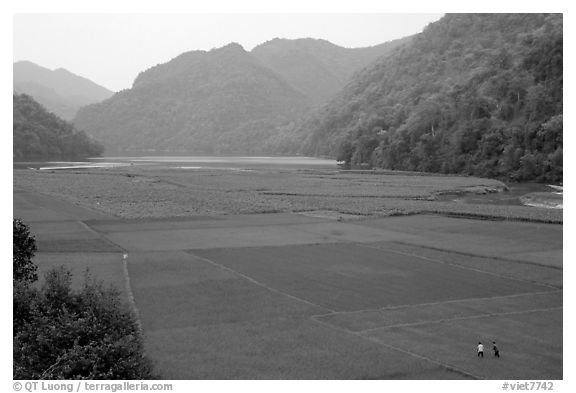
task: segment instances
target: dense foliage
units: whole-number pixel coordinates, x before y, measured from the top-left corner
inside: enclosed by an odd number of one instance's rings
[[[14,249],[13,314],[13,379],[152,379],[151,365],[143,353],[143,343],[134,317],[121,300],[117,290],[108,288],[86,276],[83,288],[77,292],[71,290],[72,274],[64,268],[50,270],[46,275],[43,285],[39,288],[32,283],[36,280],[35,266],[24,270],[25,274],[21,273],[21,260],[25,260],[27,266],[33,265],[30,259],[35,249],[35,239],[30,236],[28,227],[20,221],[14,220]]]
[[[32,261],[36,251],[36,247],[35,238],[30,233],[29,227],[16,217],[13,221],[13,281],[33,282],[37,280],[37,267]]]
[[[321,40],[274,40],[247,52],[237,43],[209,51],[193,51],[185,53],[166,63],[155,66],[139,74],[132,87],[103,102],[81,108],[73,122],[105,142],[108,151],[116,150],[140,152],[154,150],[158,153],[184,152],[189,153],[235,153],[252,154],[270,150],[267,141],[278,137],[314,105],[342,87],[352,71],[364,66],[388,49],[388,45],[362,49],[345,49]]]
[[[515,180],[562,181],[563,48],[562,15],[522,14],[464,14],[449,15],[430,25],[412,40],[361,73],[321,112],[304,123],[295,134],[304,139],[287,146],[314,155],[331,155],[350,165],[364,165],[393,169],[469,174]]]
[[[74,121],[76,125],[105,141],[108,150],[143,151],[154,148],[157,152],[187,151],[211,153],[227,151],[226,139],[237,140],[235,136],[248,123],[278,124],[299,113],[303,108],[304,97],[273,72],[262,67],[239,45],[232,44],[209,52],[199,51],[186,53],[165,64],[159,65],[141,73],[135,81],[132,89],[124,90],[106,101],[82,108]],[[252,147],[251,139],[257,139],[261,129],[251,129],[252,135],[243,135],[247,140],[247,144],[238,147]]]
[[[84,132],[76,130],[73,125],[48,112],[30,96],[13,94],[13,157],[15,161],[38,159],[79,159],[102,155],[103,147],[98,143],[89,138]]]

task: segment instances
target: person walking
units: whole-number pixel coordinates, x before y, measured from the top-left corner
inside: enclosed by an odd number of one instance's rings
[[[479,341],[477,348],[477,356],[479,357],[483,357],[484,353],[484,347],[482,343],[480,342]]]
[[[495,341],[493,341],[493,348],[494,356],[498,358],[500,358],[499,349],[497,346]]]

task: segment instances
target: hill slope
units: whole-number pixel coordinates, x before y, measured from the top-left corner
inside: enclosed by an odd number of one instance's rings
[[[562,15],[524,14],[466,14],[449,15],[430,25],[411,41],[363,71],[328,105],[300,127],[296,134],[304,138],[297,149],[307,154],[331,155],[351,164],[367,163],[382,168],[452,173],[464,173],[492,177],[506,177],[519,180],[562,181],[562,94],[563,84]]]
[[[50,111],[65,119],[72,119],[79,107],[104,100],[112,96],[113,92],[87,79],[60,68],[52,71],[28,61],[21,61],[13,64],[13,83],[15,92],[29,95],[33,97]]]
[[[103,147],[88,137],[85,133],[77,131],[71,124],[50,113],[30,96],[14,94],[13,99],[13,161],[58,159],[78,159],[102,155]]]
[[[255,47],[251,52],[262,64],[276,72],[295,88],[306,95],[311,106],[316,107],[323,104],[347,83],[355,72],[359,71],[379,57],[385,55],[401,44],[408,41],[410,37],[370,47],[349,49],[341,47],[324,40],[314,39],[300,39],[290,40],[277,38]]]
[[[298,115],[305,109],[305,97],[290,86],[276,74],[260,65],[239,44],[231,44],[225,47],[207,52],[199,51],[185,53],[165,64],[159,65],[141,73],[136,79],[132,88],[121,92],[101,103],[81,108],[75,120],[75,124],[103,140],[110,150],[118,147],[125,151],[136,151],[150,149],[158,151],[234,152],[236,148],[250,150],[274,126]]]
[[[234,153],[253,154],[271,150],[283,137],[284,132],[293,129],[293,123],[343,85],[354,70],[367,64],[379,55],[385,53],[392,44],[359,50],[342,48],[324,41],[306,39],[302,40],[273,40],[247,53],[239,44],[231,44],[219,49],[187,52],[164,64],[160,64],[141,73],[134,82],[132,87],[101,103],[82,108],[73,122],[103,140],[109,150],[173,152]]]

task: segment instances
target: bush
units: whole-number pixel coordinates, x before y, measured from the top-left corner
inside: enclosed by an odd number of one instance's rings
[[[142,339],[136,319],[121,300],[117,289],[104,287],[102,283],[94,281],[87,274],[82,291],[75,292],[71,290],[72,274],[65,268],[53,269],[46,273],[44,284],[40,288],[30,285],[37,280],[37,267],[32,261],[36,248],[34,237],[30,235],[29,227],[18,219],[13,219],[13,379],[149,379],[153,378],[151,363],[144,355]]]
[[[33,282],[37,280],[37,276],[36,272],[37,268],[35,264],[33,264],[32,259],[36,251],[35,238],[30,235],[29,227],[17,218],[13,220],[13,281],[18,281]]]
[[[113,288],[105,288],[102,283],[94,281],[87,276],[83,287],[78,293],[71,290],[71,273],[63,267],[48,272],[43,286],[39,289],[20,282],[14,288],[14,332],[13,337],[14,379],[149,379],[153,377],[151,364],[143,352],[143,344],[136,320],[125,304],[120,300],[119,292]]]

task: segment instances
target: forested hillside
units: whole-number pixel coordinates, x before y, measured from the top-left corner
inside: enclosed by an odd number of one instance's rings
[[[371,47],[359,48],[344,48],[324,40],[307,38],[293,40],[276,38],[255,47],[251,52],[261,63],[274,71],[287,81],[292,87],[305,94],[311,107],[316,107],[323,104],[343,87],[348,82],[355,72],[359,71],[379,57],[388,54],[391,50],[410,39],[407,37]]]
[[[104,102],[82,108],[75,119],[75,125],[87,130],[104,142],[110,151],[119,148],[125,151],[140,151],[151,149],[160,152],[198,152],[202,153],[243,151],[248,152],[258,152],[258,142],[276,125],[298,116],[305,109],[305,97],[290,86],[276,74],[260,65],[239,44],[231,44],[225,47],[207,52],[199,51],[185,53],[165,64],[161,64],[141,73],[136,79],[132,89],[124,90]]]
[[[185,53],[166,63],[155,66],[139,74],[132,87],[103,102],[82,108],[74,120],[75,124],[105,142],[108,151],[154,151],[158,153],[230,153],[253,154],[273,151],[284,138],[284,133],[294,129],[294,123],[305,115],[314,106],[325,100],[344,85],[355,70],[362,68],[379,56],[386,54],[398,42],[359,49],[346,49],[321,40],[304,39],[300,40],[273,40],[247,52],[237,43],[209,51],[193,51]]]
[[[13,94],[13,161],[56,159],[78,159],[102,155],[103,147],[91,139],[83,132],[76,130],[73,125],[48,112],[30,96]]]
[[[321,111],[306,121],[284,141],[284,152],[298,151],[311,155],[332,155],[352,166],[362,164],[391,169],[468,174],[517,180],[562,181],[563,45],[563,15],[523,14],[462,14],[447,15],[439,21],[428,26],[422,33],[363,71]]]
[[[31,96],[49,111],[66,120],[72,120],[80,107],[89,104],[99,102],[112,96],[113,92],[87,79],[60,68],[53,71],[28,61],[20,61],[13,64],[13,84],[14,92],[18,94],[26,94]]]

